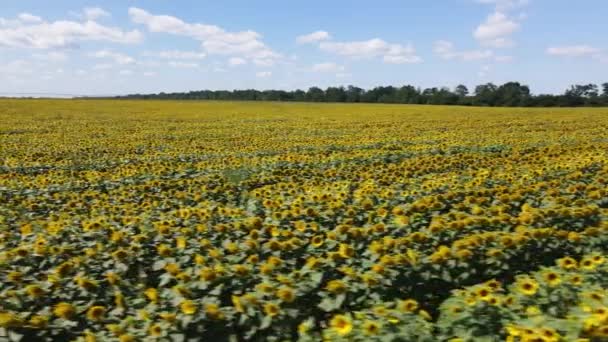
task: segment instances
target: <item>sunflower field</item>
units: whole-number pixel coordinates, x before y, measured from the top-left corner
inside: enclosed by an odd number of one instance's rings
[[[79,100],[0,100],[0,341],[295,341],[608,341],[608,109],[567,109],[481,108],[391,105]]]

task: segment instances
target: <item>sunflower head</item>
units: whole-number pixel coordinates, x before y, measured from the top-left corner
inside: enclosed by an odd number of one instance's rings
[[[102,319],[105,314],[106,310],[105,307],[96,305],[98,306],[93,306],[88,309],[86,314],[88,319],[92,321],[98,321]]]
[[[371,321],[365,321],[363,325],[363,329],[365,334],[368,335],[377,335],[379,334],[381,329],[381,325],[379,322]]]
[[[338,314],[333,316],[329,324],[333,331],[335,331],[338,335],[343,336],[349,335],[353,328],[352,321],[350,317],[342,314]]]
[[[56,304],[53,310],[53,313],[58,317],[65,319],[70,319],[76,312],[76,310],[74,306],[68,303],[64,302],[59,302],[61,303]]]

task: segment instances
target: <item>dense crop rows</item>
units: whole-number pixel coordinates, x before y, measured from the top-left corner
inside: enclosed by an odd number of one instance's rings
[[[608,112],[599,109],[551,110],[399,106],[83,101],[4,101],[0,105],[0,327],[13,337],[92,341],[195,338],[205,340],[247,339],[309,340],[330,339],[426,341],[449,340],[571,341],[578,338],[600,340],[608,335],[608,234]]]

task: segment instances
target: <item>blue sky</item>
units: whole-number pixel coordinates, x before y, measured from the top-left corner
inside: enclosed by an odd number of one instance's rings
[[[204,89],[289,89],[352,84],[368,88],[378,85],[455,86],[462,83],[470,87],[487,82],[501,83],[514,80],[528,84],[534,93],[560,93],[572,83],[602,83],[608,81],[608,20],[608,2],[601,0],[447,0],[438,1],[398,0],[371,1],[311,0],[304,2],[269,0],[178,1],[160,0],[53,1],[5,0],[0,9],[0,93],[58,93],[96,95]]]

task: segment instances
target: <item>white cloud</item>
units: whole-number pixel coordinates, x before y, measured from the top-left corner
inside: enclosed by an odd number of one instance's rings
[[[123,76],[129,76],[133,74],[133,71],[132,70],[124,69],[119,71],[119,74]]]
[[[204,59],[207,55],[203,52],[191,51],[169,50],[161,51],[157,53],[149,52],[144,53],[144,55],[158,57],[163,59],[167,59],[178,60],[178,59],[185,60],[189,59],[193,60],[198,59]]]
[[[157,75],[157,73],[152,71],[145,71],[147,72],[143,72],[143,76],[148,77],[153,77]]]
[[[253,31],[228,32],[218,26],[196,23],[187,23],[176,17],[165,15],[154,15],[140,8],[130,7],[129,14],[133,22],[145,25],[149,31],[159,33],[166,33],[183,36],[190,37],[201,42],[202,47],[208,54],[227,55],[238,56],[243,58],[258,59],[276,59],[281,57],[280,54],[276,53],[261,41],[262,36],[258,33]]]
[[[50,51],[52,52],[32,54],[34,55],[31,56],[39,60],[51,62],[64,62],[68,60],[68,57],[66,53],[62,52],[54,51]]]
[[[473,33],[473,37],[479,41],[481,45],[490,47],[501,48],[513,46],[514,43],[510,36],[520,28],[520,24],[507,16],[505,13],[497,11],[488,16],[485,22],[478,26]]]
[[[235,66],[247,64],[247,60],[244,59],[239,57],[231,57],[228,62],[231,66]]]
[[[566,46],[550,47],[546,50],[547,54],[557,56],[576,57],[591,56],[599,54],[602,50],[588,45],[572,45],[570,46]]]
[[[275,64],[275,60],[273,59],[254,59],[253,63],[257,66],[270,67],[274,65]]]
[[[392,44],[378,38],[374,38],[366,41],[340,42],[322,42],[318,45],[322,50],[339,55],[355,58],[365,58],[382,57],[385,63],[417,63],[423,60],[415,54],[415,49],[410,45]]]
[[[135,59],[129,56],[109,50],[101,50],[90,54],[91,57],[112,59],[115,63],[123,65],[135,63]]]
[[[83,10],[83,15],[86,20],[90,20],[94,21],[100,18],[110,16],[110,13],[109,13],[101,8],[97,7],[88,7]]]
[[[42,18],[38,16],[33,15],[28,13],[22,13],[18,15],[18,19],[23,22],[26,23],[37,23],[42,22]]]
[[[335,72],[333,73],[341,72],[345,70],[345,67],[331,62],[326,62],[328,63],[324,63],[314,64],[311,69],[311,70],[315,72]]]
[[[304,35],[298,36],[295,41],[299,44],[313,43],[331,39],[331,37],[329,33],[325,31],[317,31],[312,33]]]
[[[138,42],[142,40],[142,35],[138,30],[128,31],[124,31],[118,28],[105,26],[91,20],[83,22],[70,21],[64,20],[48,22],[29,14],[21,14],[18,20],[7,20],[0,17],[0,47],[27,48],[34,48],[41,49],[75,47],[81,42],[90,41],[104,41],[129,44]]]
[[[174,68],[198,68],[201,66],[197,63],[189,62],[173,61],[169,61],[171,62],[168,62],[168,65]]]
[[[472,61],[488,59],[494,57],[494,52],[490,50],[477,50],[459,51],[455,50],[454,44],[452,42],[441,40],[434,43],[434,52],[440,57],[447,60],[458,59],[464,61]]]
[[[260,78],[264,78],[269,77],[273,74],[271,73],[273,72],[267,71],[256,72],[256,77]]]

